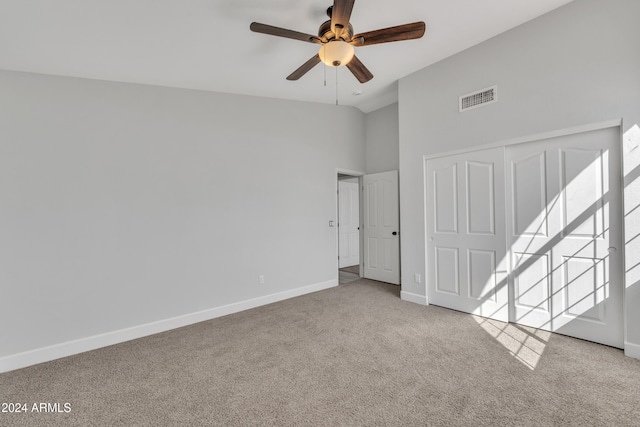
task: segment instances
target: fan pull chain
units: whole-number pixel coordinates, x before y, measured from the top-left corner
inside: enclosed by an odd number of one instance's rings
[[[338,67],[335,67],[336,72],[336,76],[335,80],[336,84],[336,106],[338,106]]]
[[[327,85],[327,76],[326,78],[327,72],[327,67],[326,63],[323,62],[324,68],[324,87],[328,86]],[[324,48],[325,50],[325,46],[323,43],[322,47],[323,51],[323,56],[325,55]]]
[[[328,65],[324,64],[324,87],[328,86],[327,85],[327,76],[326,78],[327,70],[327,66]]]

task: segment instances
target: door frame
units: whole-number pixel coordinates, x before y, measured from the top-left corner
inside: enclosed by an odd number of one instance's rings
[[[428,241],[427,230],[427,188],[426,184],[427,172],[427,160],[469,153],[494,148],[504,147],[506,152],[506,147],[520,144],[529,143],[583,133],[617,127],[619,131],[619,159],[621,169],[619,191],[619,197],[622,202],[620,212],[614,213],[616,218],[620,223],[620,230],[623,244],[618,252],[623,268],[623,272],[626,271],[625,258],[626,247],[624,243],[625,232],[624,227],[624,171],[622,167],[623,157],[623,121],[621,118],[607,121],[598,122],[541,133],[503,140],[487,144],[423,156],[423,202],[424,254],[425,281],[424,286],[426,305],[429,304],[427,261],[426,257]],[[621,273],[620,277],[622,290],[623,331],[623,345],[626,345],[627,318],[626,311],[626,275]],[[506,265],[508,277],[511,278],[512,272],[510,249],[507,244],[508,261]],[[511,299],[512,285],[510,278],[509,283],[509,294]],[[509,321],[512,321],[511,307],[509,307]],[[614,216],[610,215],[610,221],[614,221]],[[505,203],[505,219],[507,212],[507,207]]]

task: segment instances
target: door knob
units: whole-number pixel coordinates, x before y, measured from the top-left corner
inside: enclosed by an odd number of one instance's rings
[[[398,234],[395,230],[393,233],[392,231],[392,235],[394,235],[394,236]]]

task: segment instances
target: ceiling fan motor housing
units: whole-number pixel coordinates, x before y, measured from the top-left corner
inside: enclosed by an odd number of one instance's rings
[[[334,39],[340,39],[344,40],[348,42],[352,39],[354,32],[353,27],[350,23],[347,29],[342,29],[342,33],[338,38],[336,35],[331,29],[331,21],[329,20],[320,25],[318,35],[323,41],[330,41]]]

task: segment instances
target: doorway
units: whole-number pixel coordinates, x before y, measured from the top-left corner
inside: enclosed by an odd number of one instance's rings
[[[348,175],[338,173],[338,218],[337,222],[338,228],[338,251],[339,283],[342,284],[349,283],[360,279],[361,275],[361,243],[360,232],[361,216],[360,189],[361,185],[359,176]]]
[[[339,272],[346,280],[352,279],[356,280],[361,277],[397,285],[400,285],[400,244],[398,170],[365,175],[353,175],[346,173],[338,173],[338,196],[337,200]],[[355,187],[349,187],[349,182],[357,183]],[[353,254],[357,248],[357,257]],[[339,192],[342,185],[343,191]]]

